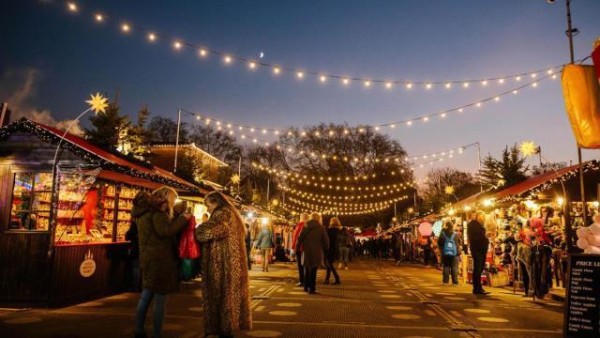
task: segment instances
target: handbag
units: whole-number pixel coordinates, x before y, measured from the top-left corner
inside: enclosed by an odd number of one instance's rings
[[[181,236],[179,244],[179,257],[183,259],[194,259],[200,257],[200,250],[199,245],[196,241],[194,234],[194,231],[196,223],[195,218],[191,217]]]

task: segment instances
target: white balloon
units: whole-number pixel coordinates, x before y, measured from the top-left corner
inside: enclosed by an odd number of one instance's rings
[[[600,247],[596,246],[588,246],[585,250],[584,252],[586,253],[593,254],[600,254]]]
[[[591,232],[595,235],[600,235],[600,223],[593,223],[589,228]]]
[[[590,232],[589,227],[581,227],[577,229],[576,233],[578,238],[586,238]]]
[[[591,246],[600,246],[600,235],[595,235],[591,233],[586,237],[586,239],[590,245]]]
[[[588,241],[584,238],[579,238],[577,241],[577,247],[579,247],[581,249],[586,249],[589,245]]]

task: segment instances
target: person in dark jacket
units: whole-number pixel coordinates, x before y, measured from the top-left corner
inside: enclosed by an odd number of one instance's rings
[[[330,221],[329,225],[326,231],[329,239],[329,249],[326,253],[326,274],[324,284],[329,284],[330,275],[332,272],[335,279],[334,284],[336,285],[341,283],[339,275],[336,270],[335,266],[335,262],[339,257],[339,249],[337,243],[339,235],[341,231],[341,223],[337,217],[333,217]]]
[[[462,245],[462,239],[459,233],[455,232],[452,222],[446,222],[442,231],[438,239],[438,246],[442,258],[443,274],[443,283],[445,284],[449,283],[449,278],[451,274],[453,284],[458,286],[458,266]]]
[[[172,219],[173,209],[177,195],[176,191],[168,187],[164,186],[154,191],[151,195],[141,196],[133,206],[132,215],[138,226],[141,271],[142,275],[142,292],[137,306],[135,324],[135,337],[146,337],[145,328],[145,318],[150,304],[154,298],[153,331],[153,337],[160,337],[163,323],[166,298],[168,293],[177,290],[179,286],[178,280],[179,274],[175,235],[180,232],[183,227],[187,225],[191,215],[185,213]]]
[[[323,260],[324,252],[329,251],[329,239],[327,234],[322,225],[321,215],[317,213],[312,213],[309,220],[305,225],[298,239],[296,246],[297,251],[303,247],[304,257],[305,281],[304,286],[304,290],[311,294],[316,294],[316,285],[317,271]]]
[[[481,211],[478,211],[473,219],[467,224],[467,233],[471,255],[473,259],[473,294],[485,295],[486,294],[490,294],[482,288],[481,277],[485,264],[486,257],[489,245],[489,241],[486,235],[485,229],[483,225],[485,220],[485,213]]]
[[[130,227],[126,233],[125,236],[126,241],[129,241],[127,267],[127,271],[126,278],[128,287],[130,291],[139,292],[141,280],[140,277],[139,245],[138,228],[134,218],[132,219],[130,223]],[[133,204],[139,204],[139,200],[134,199]],[[139,193],[135,198],[142,197]],[[145,192],[143,196],[147,196]]]

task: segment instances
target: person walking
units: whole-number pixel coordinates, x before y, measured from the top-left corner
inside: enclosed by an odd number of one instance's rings
[[[338,266],[338,270],[343,268],[347,270],[351,247],[352,247],[352,240],[350,236],[346,227],[343,225],[337,237],[337,243],[330,243],[334,245],[339,252],[339,257],[340,261]],[[339,218],[338,221],[339,223]]]
[[[268,272],[269,262],[274,245],[273,237],[273,233],[269,226],[268,219],[263,218],[261,224],[261,229],[256,237],[255,243],[255,247],[259,249],[261,253],[262,261],[262,272]]]
[[[460,254],[461,254],[460,249],[462,246],[462,241],[459,234],[454,231],[452,222],[449,221],[445,223],[444,228],[438,239],[438,246],[440,251],[443,270],[443,283],[448,284],[451,275],[453,285],[458,285],[458,265]]]
[[[483,295],[490,294],[482,288],[481,277],[484,267],[489,244],[485,229],[483,225],[485,220],[485,213],[482,211],[477,211],[473,219],[467,224],[467,234],[469,243],[469,247],[473,260],[473,294]]]
[[[310,220],[306,223],[300,235],[296,244],[296,248],[297,252],[302,246],[304,255],[304,266],[305,276],[304,290],[310,294],[316,294],[316,285],[317,271],[323,260],[324,252],[327,252],[329,248],[329,239],[322,223],[321,215],[317,213],[312,213],[310,216]]]
[[[150,194],[143,192],[139,193],[134,200],[132,215],[138,226],[139,248],[139,254],[142,279],[142,292],[136,309],[135,326],[135,336],[139,338],[147,336],[145,330],[145,319],[150,304],[154,299],[153,328],[153,337],[157,338],[161,336],[167,294],[178,289],[179,285],[178,257],[176,256],[175,235],[180,232],[183,227],[187,225],[191,215],[184,213],[173,219],[173,210],[177,196],[176,191],[165,186],[154,191]]]
[[[326,231],[329,241],[329,248],[326,252],[326,274],[324,284],[329,284],[330,274],[332,273],[335,279],[333,284],[336,285],[341,284],[340,279],[335,267],[335,262],[339,257],[339,250],[337,242],[339,239],[338,235],[342,232],[341,227],[341,223],[337,217],[332,217],[330,221],[329,225]]]
[[[240,214],[221,192],[212,192],[205,196],[205,203],[210,214],[209,220],[196,228],[195,234],[197,240],[203,244],[202,269],[205,273],[201,284],[205,332],[205,336],[214,335],[221,337],[233,337],[233,333],[240,330],[251,330],[252,322],[250,306],[249,286],[245,240],[245,226]]]
[[[306,221],[308,220],[309,216],[307,213],[301,213],[300,216],[299,222],[294,230],[292,237],[292,247],[295,251],[296,261],[298,270],[299,280],[297,286],[304,286],[305,277],[304,274],[304,267],[302,261],[302,257],[303,253],[302,246],[297,249],[297,243],[299,236],[303,229]]]

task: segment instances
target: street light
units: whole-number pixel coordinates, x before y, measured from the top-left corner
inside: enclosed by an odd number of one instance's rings
[[[565,33],[568,38],[569,43],[570,59],[570,63],[574,65],[574,50],[573,37],[579,33],[578,29],[572,27],[571,10],[570,8],[571,0],[565,0],[566,6],[567,25],[567,29]],[[580,185],[581,199],[583,207],[583,220],[584,226],[588,226],[587,219],[587,207],[586,202],[583,171],[581,147],[577,146],[578,153],[579,171],[580,181]],[[553,3],[557,0],[547,0],[548,3]],[[568,210],[568,207],[565,209]]]

